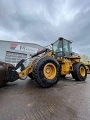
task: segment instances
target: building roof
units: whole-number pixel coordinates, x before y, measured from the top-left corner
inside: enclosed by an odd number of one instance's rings
[[[27,44],[31,44],[40,46],[41,47],[45,47],[40,45],[39,44],[26,42],[20,41],[16,41],[4,40],[0,40],[2,42],[14,42]]]

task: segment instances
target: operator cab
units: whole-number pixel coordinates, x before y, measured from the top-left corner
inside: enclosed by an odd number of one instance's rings
[[[56,57],[66,57],[64,56],[68,57],[71,57],[72,53],[72,45],[71,47],[72,43],[72,42],[63,38],[60,37],[59,39],[52,44],[52,49],[54,52]]]

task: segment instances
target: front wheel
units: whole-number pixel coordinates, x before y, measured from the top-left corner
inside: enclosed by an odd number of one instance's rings
[[[73,72],[71,73],[73,78],[77,81],[85,81],[87,77],[87,71],[85,65],[82,63],[81,62],[73,64]]]
[[[50,87],[54,85],[58,82],[60,77],[59,78],[60,74],[60,65],[57,60],[52,57],[47,56],[42,58],[35,64],[33,71],[33,76],[36,81],[40,86],[45,87]]]

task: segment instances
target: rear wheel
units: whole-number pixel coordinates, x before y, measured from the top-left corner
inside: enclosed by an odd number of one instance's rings
[[[34,67],[33,72],[33,76],[38,84],[42,86],[43,87],[50,87],[54,85],[58,82],[60,77],[59,78],[60,74],[60,66],[57,60],[51,57],[47,56],[42,58],[36,63],[36,65]]]
[[[77,81],[85,81],[87,77],[87,72],[86,68],[84,64],[80,62],[81,63],[77,63],[73,64],[73,72],[71,73],[73,78]]]

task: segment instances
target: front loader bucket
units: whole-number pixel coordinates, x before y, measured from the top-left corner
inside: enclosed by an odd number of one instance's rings
[[[9,80],[8,79],[8,73],[7,75],[8,71],[8,67],[12,67],[13,65],[8,63],[0,62],[0,87],[5,86]]]

